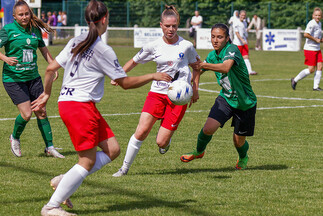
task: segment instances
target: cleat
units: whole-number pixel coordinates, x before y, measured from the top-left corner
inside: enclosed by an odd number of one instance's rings
[[[181,156],[180,158],[182,162],[189,162],[195,159],[202,158],[204,156],[205,152],[204,150],[202,153],[200,153],[195,150],[192,152],[188,153]]]
[[[111,176],[116,177],[120,177],[126,175],[127,175],[128,169],[122,168],[121,167],[118,171],[118,172],[115,173]]]
[[[313,88],[313,91],[323,91],[323,88],[322,90],[319,86],[318,88]]]
[[[235,168],[237,169],[235,170],[243,170],[247,168],[248,156],[247,154],[246,157],[242,158],[238,158]]]
[[[64,210],[60,207],[53,207],[45,205],[45,207],[44,205],[41,211],[41,215],[44,216],[74,216],[77,214],[71,213],[70,213]]]
[[[170,147],[170,143],[164,148],[159,148],[159,152],[160,154],[164,154],[168,151]]]
[[[47,156],[52,156],[56,158],[65,158],[65,156],[64,156],[57,151],[53,146],[49,146],[51,147],[46,147],[44,151],[44,152],[46,155]]]
[[[257,72],[253,71],[252,71],[248,74],[251,75],[257,75]]]
[[[12,134],[11,134],[9,138],[11,145],[11,150],[13,154],[17,157],[21,157],[21,156],[20,140],[19,139],[15,139]]]
[[[60,182],[64,176],[63,174],[60,175],[55,177],[50,180],[50,184],[53,189],[53,190],[57,190],[56,189],[58,186]],[[67,207],[72,209],[73,207],[73,205],[70,199],[69,198],[65,200],[65,202],[64,200],[62,204],[66,205]]]
[[[297,82],[294,81],[294,78],[292,78],[291,81],[291,86],[293,90],[297,90],[296,89]],[[314,90],[314,89],[313,88],[313,90]]]

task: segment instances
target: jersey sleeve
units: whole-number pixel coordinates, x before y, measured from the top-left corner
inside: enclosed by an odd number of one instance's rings
[[[238,65],[239,65],[239,61],[240,63],[242,57],[239,50],[236,45],[231,45],[231,46],[227,48],[225,55],[223,59],[223,62],[230,59],[234,60],[234,62]]]
[[[74,44],[74,39],[73,39],[68,42],[68,43],[55,59],[58,63],[58,64],[64,68],[65,68],[67,62],[71,54],[70,54],[72,46],[73,42]]]
[[[101,68],[103,73],[108,76],[111,80],[119,79],[120,78],[127,77],[127,75],[119,63],[118,59],[115,53],[112,48],[108,48],[103,54],[103,57],[99,59],[98,58],[99,68]]]
[[[306,27],[305,31],[304,32],[309,34],[312,35],[313,35],[314,27],[312,24],[312,22],[309,22]]]
[[[137,63],[145,64],[146,63],[153,60],[154,58],[153,51],[153,47],[152,43],[150,43],[146,45],[133,57],[133,60]]]
[[[188,62],[189,64],[193,63],[197,61],[196,57],[197,59],[197,57],[200,58],[195,49],[192,44],[189,48],[188,57]]]
[[[2,47],[7,43],[8,39],[8,35],[5,29],[3,27],[0,31],[0,47]]]

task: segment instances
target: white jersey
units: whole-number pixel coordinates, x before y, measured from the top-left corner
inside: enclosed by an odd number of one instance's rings
[[[143,64],[148,62],[153,61],[157,63],[157,72],[165,72],[171,76],[175,80],[184,80],[191,84],[191,71],[189,67],[189,64],[196,62],[196,58],[198,55],[191,42],[185,40],[180,36],[179,39],[176,43],[172,44],[168,44],[164,42],[163,38],[160,38],[152,42],[145,45],[133,58],[134,62]],[[167,90],[170,84],[169,82],[161,81],[157,81],[153,80],[150,91],[162,94],[167,94]]]
[[[237,37],[236,32],[238,32],[243,39],[247,42],[248,33],[247,32],[247,28],[244,22],[239,21],[241,20],[236,20],[234,23],[234,27],[233,25],[234,31],[234,35],[233,44],[237,45],[238,46],[242,46],[243,44],[241,40]]]
[[[202,27],[203,17],[199,15],[200,16],[194,16],[191,18],[191,22],[195,23],[199,23],[201,24],[191,26],[195,29],[200,28]]]
[[[316,38],[322,38],[322,27],[321,22],[317,23],[313,18],[307,25],[305,30],[304,32],[309,34],[313,37]],[[317,51],[321,50],[320,49],[320,43],[316,43],[316,42],[310,39],[306,38],[306,40],[304,46],[304,50]]]
[[[83,34],[70,40],[66,46],[56,58],[56,61],[65,69],[61,91],[58,101],[72,101],[85,102],[92,101],[96,103],[100,101],[104,92],[104,80],[106,75],[113,80],[125,77],[127,76],[119,63],[116,55],[112,48],[104,43],[99,37],[89,49],[83,53],[81,59],[77,55],[73,60],[71,50],[75,46],[86,38],[87,34]]]

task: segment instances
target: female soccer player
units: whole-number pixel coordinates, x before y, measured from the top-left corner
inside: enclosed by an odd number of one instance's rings
[[[304,46],[305,65],[309,67],[302,70],[296,77],[291,79],[291,86],[295,91],[298,81],[303,79],[311,73],[315,72],[313,90],[316,91],[323,91],[319,86],[322,73],[322,64],[323,60],[319,44],[323,42],[322,33],[322,26],[320,20],[322,17],[322,11],[320,8],[316,7],[313,12],[312,19],[307,25],[304,34],[304,36],[306,39]],[[316,66],[316,72],[314,71]]]
[[[248,73],[251,75],[255,75],[258,73],[254,71],[253,72],[249,58],[248,36],[247,29],[247,24],[245,20],[246,18],[246,11],[242,10],[241,10],[239,14],[239,19],[234,22],[234,35],[233,44],[237,45],[241,53],[248,70]]]
[[[37,98],[43,91],[43,86],[41,78],[38,71],[37,60],[37,49],[38,47],[46,61],[50,63],[53,59],[42,38],[41,29],[48,32],[52,31],[48,26],[35,16],[25,1],[20,0],[15,3],[13,10],[14,23],[5,25],[0,32],[0,47],[5,47],[5,55],[0,52],[0,59],[4,61],[3,68],[3,84],[9,96],[17,107],[20,113],[16,118],[13,131],[9,138],[11,143],[11,151],[16,157],[21,157],[20,137],[32,115],[31,102]],[[58,158],[64,158],[64,156],[57,152],[53,145],[53,141],[51,127],[48,120],[45,107],[44,108],[34,112],[36,116],[39,129],[46,145],[45,152],[46,155],[51,155]]]
[[[256,107],[257,99],[251,87],[247,68],[237,46],[230,43],[229,30],[225,24],[216,24],[212,27],[211,34],[211,42],[214,48],[214,51],[210,52],[204,63],[199,60],[199,66],[203,71],[210,70],[215,72],[218,84],[222,87],[220,94],[216,99],[214,104],[210,111],[209,115],[204,126],[198,135],[197,144],[197,148],[193,152],[182,155],[180,159],[184,162],[189,162],[197,158],[203,158],[207,144],[211,141],[212,135],[233,116],[232,125],[234,127],[233,142],[238,152],[239,156],[236,166],[236,169],[246,169],[248,158],[247,152],[249,148],[249,144],[246,140],[246,136],[252,136],[254,132]]]
[[[124,65],[123,69],[128,72],[132,69],[139,63],[145,63],[154,60],[157,64],[157,72],[165,72],[175,79],[191,82],[191,73],[189,65],[194,66],[192,63],[196,62],[197,54],[191,42],[185,40],[181,37],[177,35],[177,31],[180,19],[175,7],[166,5],[166,9],[162,12],[160,26],[163,32],[163,37],[146,45],[129,61]],[[136,131],[132,136],[129,141],[126,153],[122,167],[112,176],[117,177],[126,175],[138,152],[142,143],[148,135],[157,120],[161,118],[161,124],[156,139],[160,154],[165,154],[169,148],[171,138],[183,117],[188,105],[181,106],[172,104],[167,96],[167,90],[170,82],[166,82],[154,81],[152,84],[144,105],[142,111]],[[198,80],[195,79],[195,74],[199,72],[193,69],[193,95],[191,103],[197,102],[198,96]]]
[[[85,11],[85,17],[89,27],[89,33],[81,35],[69,41],[65,48],[47,68],[45,76],[45,89],[41,96],[33,102],[32,108],[36,110],[41,109],[47,102],[50,97],[53,79],[53,74],[62,66],[65,70],[61,92],[58,100],[59,113],[69,132],[73,144],[79,156],[79,161],[64,175],[58,176],[51,180],[51,184],[56,189],[50,200],[43,208],[41,212],[42,215],[74,215],[63,210],[60,206],[61,203],[72,195],[82,183],[85,177],[100,169],[106,164],[115,159],[119,154],[120,150],[119,145],[111,129],[94,105],[102,99],[104,88],[104,79],[106,75],[117,82],[124,89],[139,87],[153,80],[164,81],[170,81],[171,77],[165,73],[160,73],[148,74],[137,77],[128,77],[118,62],[117,57],[111,47],[107,45],[102,41],[100,36],[106,31],[108,23],[108,11],[104,3],[95,0],[91,0]],[[101,147],[102,151],[97,151],[97,146]]]

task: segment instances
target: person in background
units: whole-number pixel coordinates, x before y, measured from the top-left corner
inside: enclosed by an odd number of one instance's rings
[[[255,28],[256,32],[256,41],[255,50],[261,50],[261,38],[262,34],[261,29],[262,31],[262,21],[260,17],[258,17],[255,13],[248,27],[248,31],[253,27]]]
[[[253,136],[254,133],[257,99],[251,87],[247,68],[240,52],[237,46],[231,43],[229,35],[229,30],[227,26],[223,24],[216,24],[212,27],[211,34],[211,40],[214,50],[210,52],[204,62],[198,60],[199,66],[203,73],[208,70],[215,73],[218,84],[222,87],[220,93],[216,99],[214,104],[210,111],[207,119],[203,127],[197,137],[197,145],[193,152],[182,155],[180,159],[183,162],[189,162],[195,159],[201,158],[205,155],[205,150],[213,135],[220,127],[222,128],[227,121],[232,118],[232,122],[231,126],[234,127],[233,138],[233,142],[239,156],[235,168],[240,171],[247,168],[249,145],[245,136]]]
[[[57,21],[57,25],[58,29],[56,30],[57,34],[57,38],[60,39],[61,37],[61,31],[60,27],[63,25],[62,22],[62,12],[60,11],[58,12]]]
[[[0,59],[4,61],[2,78],[5,89],[13,102],[17,106],[19,113],[15,121],[13,131],[9,138],[10,140],[12,153],[17,157],[21,157],[20,137],[24,130],[32,115],[31,103],[43,92],[43,84],[38,70],[37,61],[37,49],[39,49],[46,62],[51,63],[53,59],[42,38],[41,29],[47,32],[52,31],[52,29],[35,16],[25,1],[19,0],[14,4],[13,11],[14,22],[6,25],[0,32],[0,46],[5,48],[5,55],[0,52]],[[65,158],[54,147],[51,127],[47,117],[46,108],[44,108],[33,112],[36,115],[38,127],[41,133],[46,146],[45,149],[45,155],[52,156],[59,158]]]
[[[48,10],[47,14],[48,22],[47,20],[47,25],[49,26],[53,26],[54,19],[50,10],[49,12]],[[48,33],[48,37],[49,45],[52,45],[53,43],[54,31]]]
[[[291,79],[291,86],[293,90],[296,90],[296,86],[298,82],[306,77],[310,74],[315,72],[314,78],[313,91],[323,91],[319,86],[322,74],[322,62],[323,62],[321,50],[320,45],[323,41],[322,34],[322,25],[320,21],[322,17],[322,11],[320,8],[316,7],[313,12],[312,17],[313,19],[308,23],[304,32],[304,36],[306,39],[304,46],[305,65],[309,67],[302,70],[296,77]]]
[[[256,75],[257,73],[258,72],[253,71],[249,59],[249,55],[248,38],[247,27],[245,19],[246,17],[246,12],[245,10],[241,10],[239,14],[239,20],[237,20],[234,24],[234,37],[233,44],[237,45],[244,60],[248,70],[249,75]]]
[[[66,27],[67,25],[67,15],[65,11],[63,11],[62,14],[62,18],[61,22],[63,27]],[[67,35],[65,30],[63,28],[62,33],[62,37],[66,38],[67,37],[69,36]]]
[[[194,41],[193,45],[195,49],[196,47],[196,41],[197,33],[197,29],[202,27],[203,17],[199,14],[199,10],[198,12],[196,9],[195,14],[191,19],[191,22],[190,22],[192,26],[193,34]]]
[[[48,21],[48,18],[46,17],[46,13],[43,11],[42,10],[41,16],[41,20],[45,23],[49,22]]]
[[[230,18],[228,22],[229,24],[229,32],[231,41],[233,40],[234,36],[234,28],[233,30],[234,22],[237,22],[235,21],[239,20],[239,11],[237,10],[236,9],[233,13],[233,14]]]
[[[56,27],[58,22],[57,17],[57,13],[55,10],[52,15],[53,21],[52,26]],[[57,36],[57,32],[55,29],[54,31],[54,38],[55,40]]]

